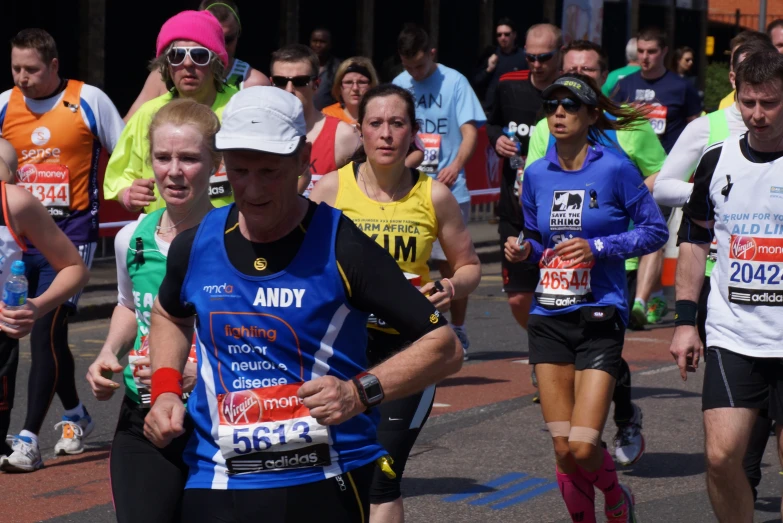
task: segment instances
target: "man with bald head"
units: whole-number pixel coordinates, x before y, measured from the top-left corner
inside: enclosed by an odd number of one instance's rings
[[[560,72],[560,49],[563,45],[562,33],[560,29],[552,24],[543,23],[534,25],[528,29],[526,36],[525,52],[530,71],[530,81],[538,90],[542,90],[553,82]]]

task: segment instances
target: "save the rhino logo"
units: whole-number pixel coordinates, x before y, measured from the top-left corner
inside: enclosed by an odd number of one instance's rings
[[[554,191],[552,207],[550,217],[550,230],[554,231],[559,230],[564,230],[577,231],[581,230],[582,214],[585,190],[574,190],[572,191]]]

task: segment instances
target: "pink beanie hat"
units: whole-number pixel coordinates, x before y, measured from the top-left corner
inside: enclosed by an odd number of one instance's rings
[[[211,12],[187,10],[179,13],[166,21],[161,28],[156,42],[156,57],[160,56],[171,43],[178,40],[190,40],[198,43],[215,53],[226,67],[228,67],[228,55],[225,47],[223,31],[221,25]]]

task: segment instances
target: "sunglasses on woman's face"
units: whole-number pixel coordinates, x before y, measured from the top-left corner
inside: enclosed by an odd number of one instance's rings
[[[560,100],[553,99],[551,100],[544,100],[543,105],[543,110],[546,115],[553,115],[557,110],[558,106],[562,106],[567,113],[572,114],[576,114],[582,106],[582,102],[571,98],[564,98]]]
[[[301,75],[299,76],[290,77],[282,76],[271,76],[270,79],[273,85],[279,88],[286,88],[289,81],[291,82],[294,87],[305,87],[315,80],[315,77],[307,75]]]
[[[197,66],[205,66],[209,64],[212,56],[212,51],[204,47],[172,47],[167,56],[168,61],[170,65],[175,66],[182,65],[187,57],[189,57],[192,63]]]

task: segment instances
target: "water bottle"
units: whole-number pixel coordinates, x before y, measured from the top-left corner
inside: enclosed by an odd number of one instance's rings
[[[517,152],[516,154],[509,158],[510,167],[515,170],[518,170],[524,167],[524,161],[521,155],[521,145],[518,139],[516,134],[516,130],[512,130],[506,127],[505,133],[509,140],[513,142],[516,148]]]
[[[28,282],[25,276],[25,265],[23,261],[14,261],[11,267],[11,277],[6,280],[3,290],[3,300],[6,309],[11,310],[22,309],[26,303],[28,292]],[[17,326],[5,324],[13,329]]]

